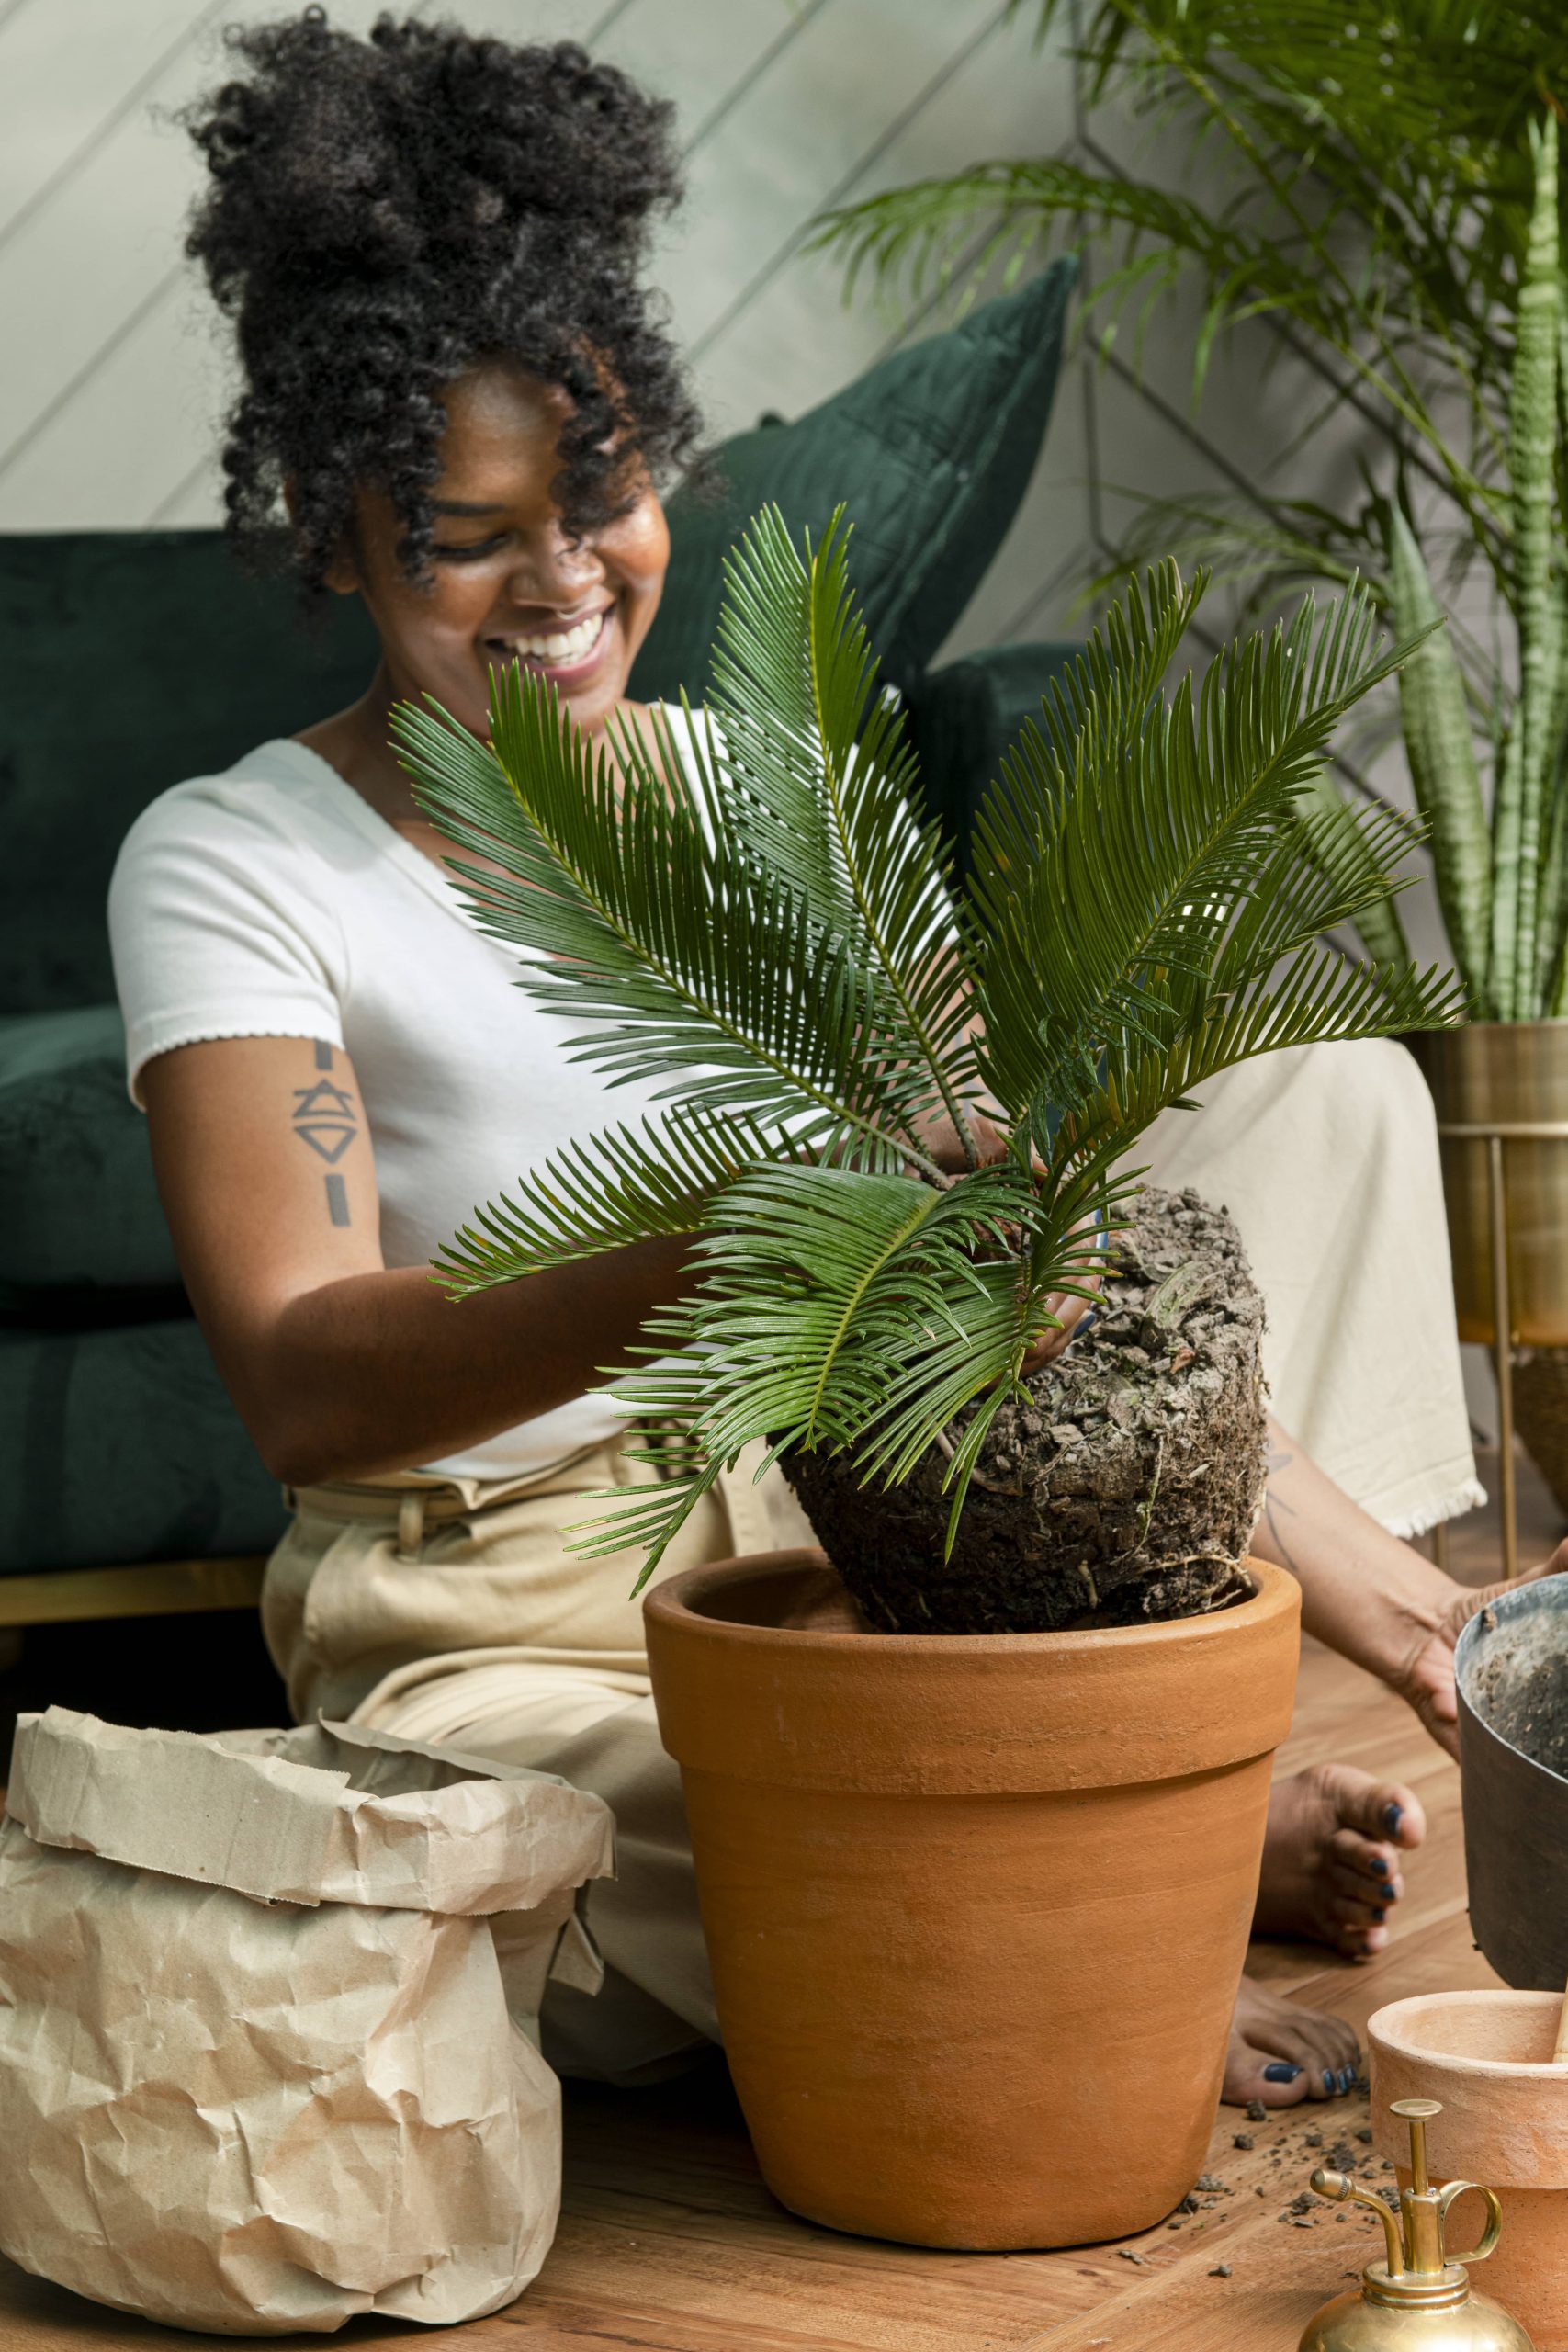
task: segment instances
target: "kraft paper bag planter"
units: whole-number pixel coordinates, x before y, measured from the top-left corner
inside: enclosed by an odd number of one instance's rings
[[[0,2247],[21,2266],[104,2303],[189,2328],[255,2335],[335,2329],[361,2312],[441,2324],[503,2306],[535,2277],[552,2239],[560,2197],[558,2086],[532,2038],[548,1976],[594,1989],[601,1971],[575,1909],[580,1886],[612,1871],[613,1818],[604,1803],[553,1778],[341,1725],[213,1736],[128,1730],[54,1708],[20,1722],[0,1840]]]

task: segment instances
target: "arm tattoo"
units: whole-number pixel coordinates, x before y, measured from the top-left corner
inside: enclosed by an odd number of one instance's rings
[[[294,1090],[295,1108],[291,1115],[294,1134],[333,1170],[357,1136],[359,1128],[353,1095],[333,1080],[333,1049],[326,1041],[313,1040],[315,1081],[310,1086]],[[330,1220],[334,1227],[349,1227],[351,1218],[345,1182],[341,1173],[328,1172],[324,1180]]]
[[[1283,1565],[1299,1577],[1300,1571],[1280,1529],[1280,1514],[1293,1519],[1298,1515],[1294,1506],[1277,1495],[1270,1482],[1266,1486],[1264,1517]],[[1271,1481],[1275,1475],[1288,1469],[1294,1461],[1293,1453],[1269,1443],[1266,1456],[1266,1479]]]

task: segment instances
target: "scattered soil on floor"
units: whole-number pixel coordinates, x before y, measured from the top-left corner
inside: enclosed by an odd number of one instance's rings
[[[979,1458],[951,1558],[942,1559],[950,1498],[942,1486],[949,1456],[934,1447],[902,1487],[860,1487],[850,1465],[827,1454],[795,1454],[783,1465],[837,1570],[873,1625],[883,1630],[953,1634],[1058,1630],[1181,1618],[1233,1604],[1251,1589],[1239,1566],[1263,1499],[1266,1442],[1265,1395],[1259,1351],[1264,1312],[1232,1219],[1190,1191],[1171,1194],[1148,1187],[1138,1198],[1134,1226],[1119,1238],[1103,1306],[1058,1363],[1032,1376],[1028,1398],[1001,1408]],[[961,1439],[967,1414],[951,1425],[949,1444]]]

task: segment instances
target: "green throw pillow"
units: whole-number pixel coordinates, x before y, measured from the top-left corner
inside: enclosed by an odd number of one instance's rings
[[[904,689],[914,682],[964,612],[1017,511],[1039,453],[1052,409],[1077,262],[1067,257],[1054,264],[1021,291],[979,308],[952,330],[901,350],[791,424],[765,424],[724,445],[716,456],[716,487],[682,487],[669,503],[673,551],[660,609],[633,672],[632,691],[642,699],[705,692],[722,588],[722,560],[747,522],[765,503],[777,504],[793,533],[820,533],[840,503],[853,524],[851,576],[886,678]]]
[[[1022,642],[987,649],[926,673],[908,695],[908,721],[927,797],[928,813],[940,819],[956,849],[960,872],[968,871],[970,838],[975,818],[990,786],[1000,777],[1003,760],[1031,719],[1036,720],[1049,687],[1082,652],[1081,645],[1069,642]]]
[[[152,1290],[179,1285],[179,1272],[156,1190],[144,1119],[126,1091],[124,1030],[117,1005],[109,1005],[0,1018],[0,1319],[12,1320],[17,1293],[107,1285]]]

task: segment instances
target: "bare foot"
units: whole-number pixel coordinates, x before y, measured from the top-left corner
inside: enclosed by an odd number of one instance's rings
[[[1258,2099],[1269,2107],[1289,2107],[1308,2099],[1324,2100],[1343,2095],[1355,2087],[1359,2074],[1360,2053],[1355,2030],[1342,2019],[1328,2013],[1303,2008],[1276,1994],[1257,1980],[1244,1975],[1238,1991],[1221,2097],[1224,2103],[1244,2107]]]
[[[1398,1853],[1421,1844],[1427,1825],[1418,1799],[1404,1784],[1380,1781],[1354,1766],[1318,1765],[1273,1784],[1253,1931],[1297,1936],[1325,1943],[1349,1959],[1365,1960],[1387,1943],[1386,1914],[1403,1893]]]

